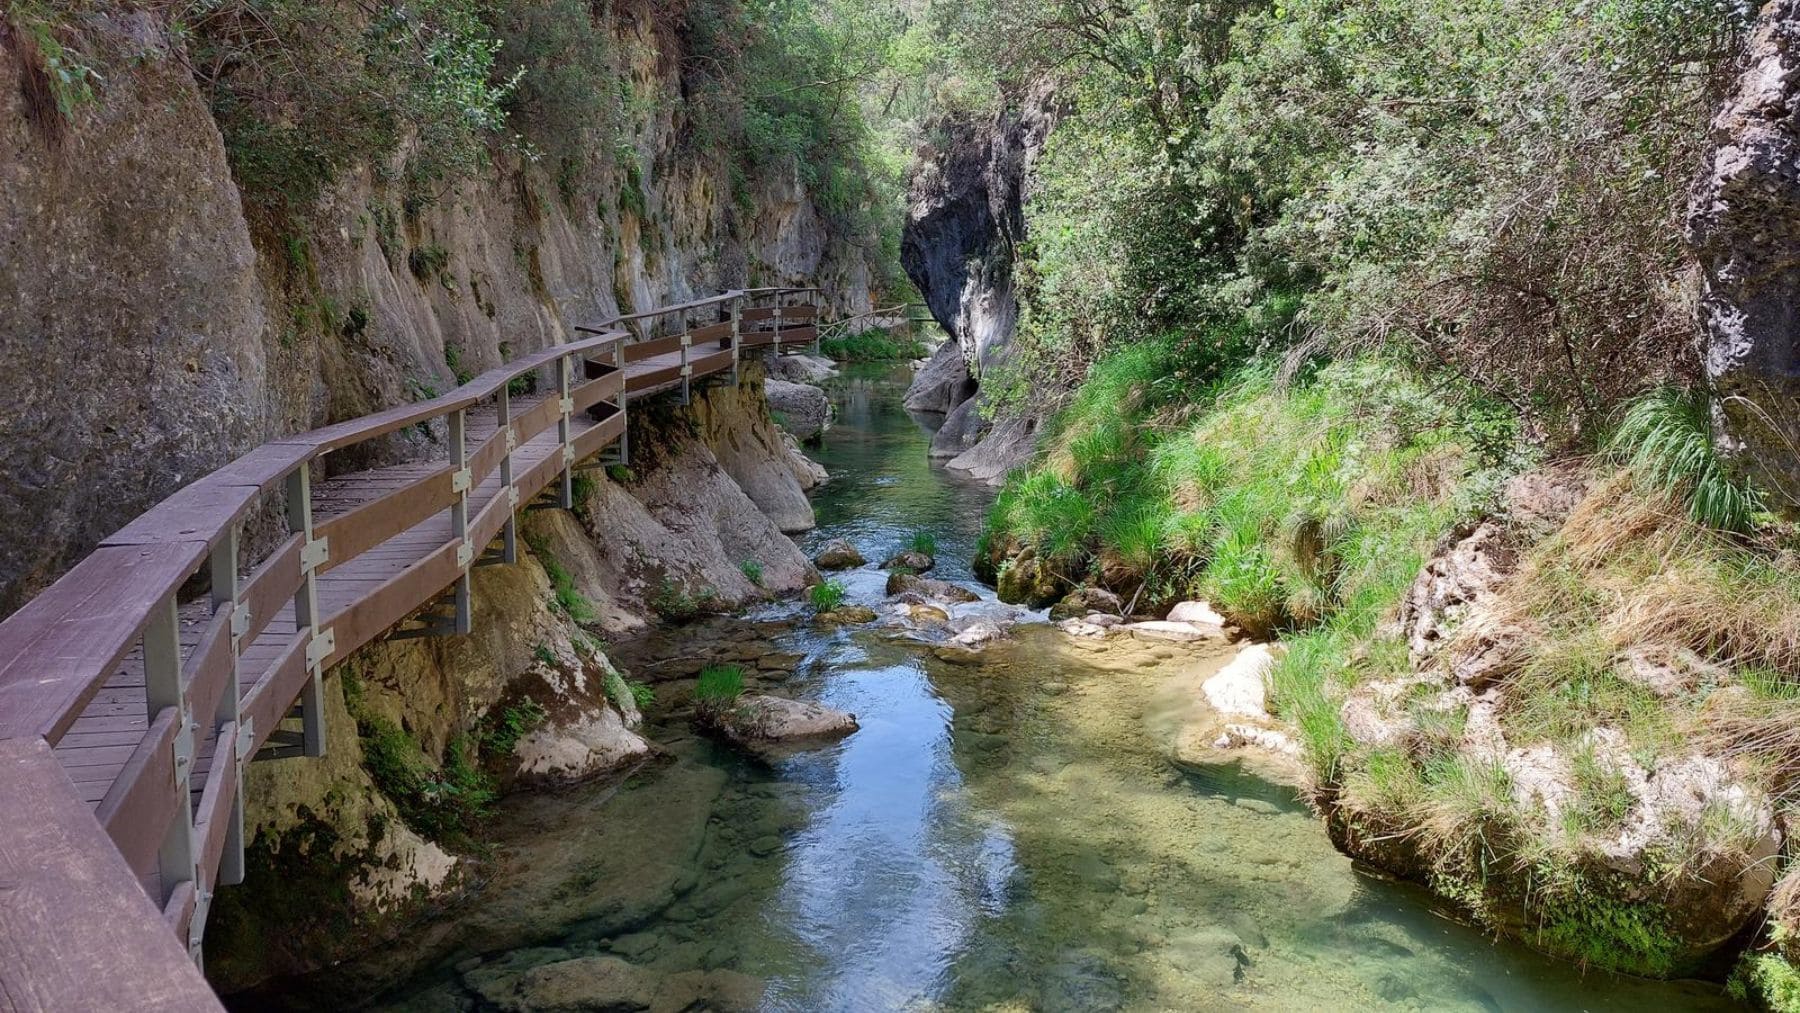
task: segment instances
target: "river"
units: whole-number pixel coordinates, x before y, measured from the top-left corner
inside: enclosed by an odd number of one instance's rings
[[[1457,922],[1420,890],[1360,872],[1330,846],[1321,826],[1289,790],[1236,767],[1197,773],[1172,766],[1168,747],[1201,679],[1227,655],[1160,646],[1094,650],[1043,624],[1025,625],[983,665],[954,665],[891,630],[814,628],[789,605],[661,634],[620,654],[652,667],[684,645],[762,640],[806,658],[778,689],[857,713],[862,730],[831,746],[758,761],[733,753],[653,708],[648,734],[670,753],[620,781],[510,800],[497,816],[477,895],[388,948],[238,1006],[404,1010],[541,1009],[995,1010],[1220,1009],[1619,1010],[1728,1008],[1715,984],[1655,983],[1580,972]],[[966,564],[992,491],[954,478],[926,462],[927,431],[899,409],[905,371],[853,367],[830,384],[839,418],[816,454],[833,476],[815,500],[820,525],[805,545],[843,536],[876,561],[923,529],[939,543],[939,576],[974,585]],[[881,577],[872,570],[849,581],[853,600],[879,602]]]

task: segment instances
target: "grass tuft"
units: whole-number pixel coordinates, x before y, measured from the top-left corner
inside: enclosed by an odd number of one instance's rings
[[[843,583],[835,579],[830,579],[811,586],[808,592],[809,602],[816,612],[829,612],[839,607],[846,597],[847,589]]]
[[[1711,401],[1702,390],[1666,386],[1655,389],[1627,407],[1609,443],[1610,452],[1649,484],[1686,505],[1688,516],[1696,523],[1715,530],[1737,533],[1747,532],[1765,505],[1759,491],[1733,475],[1719,454],[1712,435]]]

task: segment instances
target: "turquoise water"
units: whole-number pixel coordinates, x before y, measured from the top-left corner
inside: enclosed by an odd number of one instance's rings
[[[1223,657],[1140,647],[1094,654],[1045,626],[1025,626],[977,667],[948,664],[891,631],[816,630],[801,622],[750,620],[666,631],[680,644],[757,638],[808,657],[795,674],[764,686],[856,712],[862,729],[834,746],[754,760],[691,733],[675,704],[650,729],[670,754],[622,781],[509,801],[496,825],[480,891],[440,921],[362,959],[241,1004],[300,1008],[465,1009],[1072,1010],[1258,1009],[1569,1010],[1702,1009],[1725,1006],[1717,986],[1590,976],[1459,924],[1417,889],[1361,873],[1331,848],[1320,825],[1286,789],[1235,768],[1185,773],[1166,759],[1199,675],[1213,670]],[[840,419],[817,454],[834,475],[816,501],[821,527],[807,543],[848,536],[873,561],[923,528],[938,537],[945,576],[960,579],[991,490],[950,479],[925,462],[926,430],[898,410],[902,378],[865,370],[833,383]],[[655,679],[659,645],[620,646],[620,658]],[[880,581],[852,580],[852,594],[875,599]],[[658,684],[665,701],[679,700],[679,681]]]

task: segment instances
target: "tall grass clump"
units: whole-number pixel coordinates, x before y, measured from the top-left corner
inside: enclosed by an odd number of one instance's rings
[[[698,675],[694,696],[697,709],[704,720],[716,722],[723,719],[736,704],[744,690],[744,668],[734,664],[711,664],[703,667]]]
[[[1689,517],[1697,523],[1719,531],[1742,533],[1748,531],[1765,505],[1758,491],[1733,473],[1721,457],[1713,438],[1711,402],[1703,390],[1663,385],[1628,405],[1609,443],[1610,452],[1647,483],[1685,505]]]
[[[810,586],[808,593],[808,601],[816,612],[827,612],[837,609],[843,602],[847,593],[845,585],[840,581],[832,579]]]

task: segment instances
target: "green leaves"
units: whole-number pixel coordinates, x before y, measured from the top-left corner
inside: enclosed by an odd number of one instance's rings
[[[1749,530],[1766,505],[1759,491],[1732,473],[1719,454],[1712,437],[1710,400],[1702,390],[1663,386],[1645,395],[1627,407],[1609,443],[1609,451],[1646,481],[1686,504],[1690,520],[1716,530],[1741,533]]]

